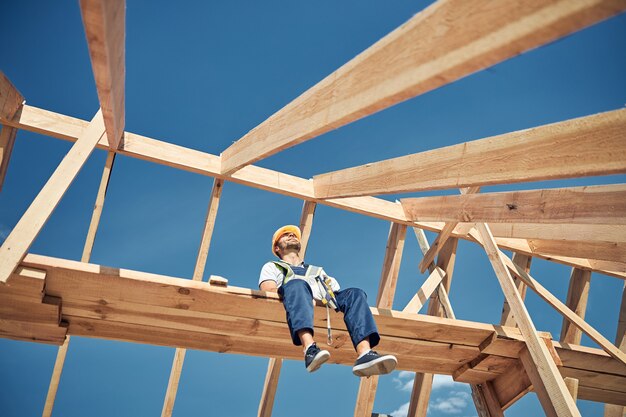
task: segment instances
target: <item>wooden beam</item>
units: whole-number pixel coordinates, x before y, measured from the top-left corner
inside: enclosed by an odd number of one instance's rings
[[[547,302],[558,312],[566,318],[575,326],[587,334],[590,338],[604,349],[609,354],[624,364],[626,364],[626,355],[617,348],[596,330],[570,309],[521,268],[513,263],[508,257],[501,252],[498,252],[502,261],[512,273],[519,277],[525,284]]]
[[[263,416],[271,416],[277,387],[283,360],[280,358],[269,358],[268,367],[267,371],[260,403],[257,415],[260,417]]]
[[[102,119],[102,114],[100,110],[95,116],[83,135],[69,151],[38,195],[6,239],[0,248],[0,284],[4,284],[15,269],[19,264],[54,209],[90,155],[98,141],[104,133],[104,125]]]
[[[7,120],[11,120],[24,103],[24,98],[8,79],[4,73],[0,70],[0,124]],[[9,126],[0,126],[0,191],[1,191],[8,167],[13,146],[17,132],[16,129]]]
[[[528,239],[528,243],[533,253],[539,253],[546,255],[568,256],[598,260],[622,262],[626,262],[626,243],[608,242],[591,242],[551,240]]]
[[[622,296],[616,334],[616,344],[622,352],[626,351],[626,284],[625,282],[622,292]],[[626,416],[626,407],[621,405],[605,404],[604,417],[622,417]]]
[[[571,273],[566,303],[567,307],[584,320],[585,316],[589,291],[591,275],[590,271],[573,268]],[[573,325],[564,317],[559,340],[563,343],[568,343],[580,345],[581,341],[582,333],[580,329]]]
[[[330,198],[410,192],[471,186],[501,184],[622,173],[626,172],[626,109],[612,111],[455,145],[315,176],[313,180],[316,198]]]
[[[462,0],[443,0],[435,3],[386,36],[280,110],[225,150],[222,155],[222,174],[230,174],[244,166],[405,100],[436,88],[517,55],[521,52],[540,46],[618,13],[626,7],[621,2],[612,0],[604,1],[590,0],[574,2],[554,0],[525,2],[521,4],[514,0],[499,1],[499,7],[493,7],[489,0],[474,1],[470,4]],[[433,27],[443,28],[434,32]]]
[[[479,194],[466,194],[402,199],[401,202],[408,219],[415,221],[477,222],[498,223],[545,223],[606,224],[622,225],[626,224],[626,184],[586,187],[579,187]]]
[[[520,223],[505,224],[492,223],[490,226],[495,237],[508,238],[550,240],[557,240],[587,242],[605,242],[626,243],[626,226],[622,225],[596,225],[574,224],[542,224]],[[458,226],[455,234],[461,229]]]
[[[270,358],[263,389],[259,405],[257,417],[271,417],[282,365],[283,358]],[[299,227],[301,231],[301,243],[300,256],[304,259],[308,245],[313,223],[316,206],[316,202],[305,201],[303,205],[301,215]]]
[[[477,223],[476,227],[482,237],[485,249],[522,334],[526,342],[526,356],[521,358],[524,362],[524,367],[528,373],[535,372],[531,377],[531,382],[543,385],[549,405],[541,403],[547,414],[551,408],[555,408],[557,416],[581,416],[574,403],[544,342],[537,336],[537,332],[525,306],[519,294],[508,269],[503,260],[503,256],[499,250],[487,225],[483,223]]]
[[[445,224],[441,222],[414,222],[407,220],[400,204],[374,197],[361,197],[334,199],[327,200],[315,198],[310,180],[254,166],[246,166],[231,176],[222,176],[219,172],[219,157],[214,155],[179,146],[132,133],[126,132],[124,141],[116,152],[123,155],[165,165],[191,172],[220,178],[248,186],[302,199],[361,214],[439,233]],[[24,105],[21,111],[7,124],[11,126],[66,140],[76,141],[89,122],[30,106]],[[579,258],[536,254],[532,255],[573,267],[585,268],[611,276],[626,278],[626,265],[615,267],[600,261]],[[516,252],[533,254],[527,241],[522,238],[498,242],[499,246]],[[517,224],[493,224],[494,230],[501,226],[508,226],[502,232],[506,239],[519,230],[523,233],[530,233],[529,224],[518,228]],[[620,232],[620,226],[616,226],[607,241],[620,241],[626,235]],[[584,237],[580,234],[580,240],[594,240],[595,230],[587,230],[583,224],[579,229],[584,230]],[[475,241],[478,234],[465,232],[459,234],[455,232],[452,236]],[[104,137],[97,146],[102,149],[109,149]],[[557,235],[575,235],[569,233],[569,229],[560,229]],[[556,235],[554,239],[564,239]],[[557,225],[562,228],[569,225]]]
[[[202,281],[214,228],[220,200],[223,188],[223,180],[215,178],[211,192],[207,212],[193,275],[193,281]],[[186,354],[186,348],[176,348],[173,361],[163,406],[161,417],[170,417],[172,414],[176,398],[180,377]]]
[[[21,107],[23,106],[24,98],[14,85],[10,81],[0,69],[0,122],[4,123],[8,120],[11,120]]]
[[[112,150],[117,149],[124,133],[125,121],[125,19],[126,8],[125,0],[80,0],[80,8],[88,45],[97,90],[106,128],[108,144]]]
[[[404,312],[417,314],[435,291],[442,281],[446,273],[440,268],[436,267],[402,311]]]
[[[97,194],[87,235],[82,254],[81,262],[89,263],[92,251],[102,212],[115,157],[115,152],[109,152],[106,159]],[[65,360],[68,350],[71,337],[67,336],[64,342],[58,349],[45,403],[42,417],[51,417],[64,365]]]
[[[505,298],[503,306],[500,324],[504,326],[517,326],[507,300]],[[522,268],[529,274],[532,258],[532,257],[523,254],[513,253],[513,262]],[[514,276],[514,282],[522,300],[526,299],[525,298],[526,292],[526,285],[518,277]]]
[[[412,304],[417,297],[422,303],[425,301],[420,298],[420,291],[424,291],[425,296],[431,286],[427,284],[433,276],[437,277],[441,276],[441,282],[435,288],[441,291],[437,295],[433,294],[430,297],[429,305],[427,314],[433,316],[455,317],[450,305],[442,310],[442,306],[446,304],[447,299],[446,290],[449,290],[455,263],[458,239],[448,239],[441,247],[436,264],[431,262],[428,266],[431,276],[427,279],[418,292],[403,311],[413,311],[418,312],[421,307]],[[429,400],[432,389],[433,374],[417,372],[415,376],[413,388],[410,399],[407,417],[425,417],[428,409]],[[424,256],[429,252],[430,248],[425,235],[422,229],[414,228],[414,232],[416,236],[420,250]]]
[[[578,397],[578,389],[579,383],[578,379],[566,377],[565,376],[564,381],[574,401],[576,401]]]
[[[377,297],[376,304],[378,309],[392,309],[402,257],[407,228],[406,225],[391,223],[385,253]],[[368,378],[361,378],[359,382],[359,389],[356,401],[354,413],[354,417],[371,416],[373,409],[379,377],[380,376],[376,375]]]
[[[451,235],[458,223],[446,223],[440,234],[437,237],[430,248],[424,256],[422,260],[419,265],[419,269],[421,273],[424,273],[430,264],[431,264],[441,248],[445,243]]]

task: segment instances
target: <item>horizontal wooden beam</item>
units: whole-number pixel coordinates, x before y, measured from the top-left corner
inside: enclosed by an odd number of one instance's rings
[[[401,199],[401,202],[408,220],[421,221],[511,223],[561,223],[619,225],[626,225],[626,184],[580,187],[478,194],[468,194]]]
[[[80,7],[88,45],[98,95],[104,118],[108,143],[111,149],[117,149],[124,133],[125,121],[125,21],[126,7],[125,0],[80,0]]]
[[[61,318],[68,323],[68,334],[241,354],[276,357],[276,352],[280,352],[280,357],[301,360],[301,349],[292,345],[284,318],[284,310],[277,294],[235,287],[215,287],[207,283],[29,254],[24,259],[23,266],[45,278],[46,295],[61,299]],[[496,338],[500,356],[515,358],[523,343],[520,331],[514,328],[377,309],[372,309],[383,339],[379,350],[397,354],[400,369],[450,374],[456,371],[461,363],[477,363],[476,368],[490,378],[502,373],[501,364],[510,363],[506,358],[484,357],[480,347],[484,340]],[[554,344],[566,368],[585,370],[580,379],[582,387],[600,387],[594,380],[617,387],[626,373],[617,361],[598,349]],[[332,348],[332,363],[353,364],[354,352],[342,319],[332,320],[337,343]],[[28,281],[21,285],[13,280],[15,273],[9,281],[10,287],[31,288],[35,292],[41,292],[44,285],[27,275]],[[315,310],[314,327],[319,331],[325,331],[326,309],[319,305]],[[9,321],[0,316],[0,337],[10,337],[19,323]],[[29,330],[33,336],[38,336],[32,325]],[[41,329],[43,336],[51,330]],[[34,298],[32,303],[42,303]],[[56,339],[59,344],[63,337]]]
[[[222,153],[222,174],[230,174],[244,166],[403,101],[431,90],[564,36],[616,14],[625,8],[622,2],[614,0],[588,0],[575,2],[559,0],[530,1],[500,0],[495,8],[490,0],[477,0],[469,3],[463,0],[440,0],[418,14],[307,91],[252,130]]]
[[[600,225],[578,224],[542,224],[520,223],[489,223],[493,234],[498,237],[505,238],[552,240],[577,241],[593,242],[597,241],[602,242],[607,242],[626,243],[626,225]],[[455,233],[461,230],[458,226]],[[463,225],[468,223],[460,223]]]
[[[373,217],[439,233],[446,223],[441,222],[414,222],[407,220],[400,204],[374,197],[359,197],[336,199],[319,199],[314,197],[311,181],[306,179],[255,166],[246,166],[231,176],[222,176],[219,172],[219,156],[183,147],[132,133],[126,132],[124,141],[116,153],[204,175],[220,178],[248,186],[298,198]],[[75,141],[90,122],[30,106],[25,105],[9,124],[15,127],[65,140]],[[569,266],[592,270],[605,274],[626,279],[626,270],[616,269],[609,265],[594,263],[599,261],[569,257],[535,255],[534,256],[555,261]],[[526,240],[515,239],[504,242],[498,241],[499,246],[514,251],[533,254]],[[476,235],[467,236],[467,232],[458,234],[455,230],[453,236],[475,241]],[[108,145],[104,137],[97,146],[102,149],[108,149]],[[516,233],[509,228],[501,232],[506,236]],[[617,232],[612,235],[619,234],[619,226],[615,226]],[[593,234],[593,230],[585,230],[587,234]],[[562,229],[559,233],[566,233],[568,229]],[[493,224],[495,228],[505,224]]]
[[[330,198],[410,192],[471,186],[513,183],[621,173],[626,172],[626,108],[473,141],[315,176],[314,180],[315,196],[319,198]]]

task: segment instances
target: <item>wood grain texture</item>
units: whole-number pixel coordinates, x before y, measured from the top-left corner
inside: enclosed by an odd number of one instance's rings
[[[0,284],[5,284],[11,273],[15,270],[47,220],[78,173],[94,149],[96,144],[104,133],[104,126],[101,112],[99,111],[82,135],[63,159],[57,168],[6,239],[0,248]]]
[[[485,249],[518,325],[527,345],[524,367],[534,385],[539,380],[545,389],[546,398],[548,398],[549,407],[542,402],[545,411],[548,415],[551,408],[555,409],[558,416],[581,416],[572,399],[546,346],[539,338],[533,322],[514,284],[513,279],[504,262],[503,257],[487,225],[478,222],[476,226],[482,237]],[[529,372],[536,372],[532,377]]]
[[[126,7],[125,0],[80,0],[80,7],[97,90],[106,128],[108,145],[113,150],[117,149],[123,136],[125,124],[125,23]]]
[[[469,3],[462,0],[443,0],[435,3],[418,14],[311,88],[252,130],[222,153],[222,174],[229,174],[244,166],[410,98],[434,89],[477,71],[583,28],[617,13],[625,8],[623,2],[614,0],[581,0],[574,2],[559,0],[536,0],[521,2],[511,0],[499,1],[497,5],[488,0],[480,0]]]
[[[590,285],[591,276],[591,272],[574,268],[571,273],[566,302],[567,307],[584,320],[586,311]],[[581,330],[571,324],[565,317],[563,321],[559,340],[563,343],[581,344],[582,333]]]
[[[23,97],[2,71],[0,71],[0,123],[4,123],[4,121],[12,119],[21,107],[24,101]],[[0,126],[0,192],[1,190],[8,167],[13,146],[17,132],[14,128],[7,126]]]
[[[401,202],[408,219],[415,221],[477,222],[498,223],[546,223],[605,224],[622,225],[626,224],[626,184],[586,187],[579,187],[479,194],[468,194],[402,199]]]
[[[407,220],[400,204],[373,197],[360,197],[333,199],[319,199],[314,197],[311,181],[306,179],[254,166],[246,166],[231,176],[220,176],[219,171],[219,157],[214,155],[131,133],[126,132],[124,141],[116,153],[196,173],[220,178],[248,186],[302,199],[337,208],[439,233],[442,229],[445,223],[441,222],[412,222]],[[15,118],[8,123],[12,126],[65,140],[75,141],[89,123],[72,117],[25,105]],[[607,275],[626,278],[626,264],[618,266],[580,258],[537,254],[533,256],[554,261],[565,265],[590,269]],[[526,239],[511,239],[506,241],[499,240],[499,246],[517,252],[533,254]],[[518,225],[493,224],[494,229],[503,226],[509,227],[498,232],[506,239],[517,234]],[[620,232],[619,225],[612,231],[603,230],[602,233],[611,233],[606,241],[620,241],[626,235]],[[585,236],[582,240],[593,240],[596,230],[587,230],[582,224],[581,229]],[[452,235],[470,240],[480,239],[476,233],[465,233]],[[533,236],[537,231],[522,225],[521,232]],[[559,225],[558,235],[569,235],[569,230],[561,227],[568,225]],[[102,149],[109,149],[104,137],[97,146]]]
[[[622,352],[602,335],[546,289],[542,285],[509,259],[507,256],[500,252],[500,257],[509,270],[518,277],[531,289],[552,306],[558,312],[566,318],[572,324],[581,330],[608,353],[623,364],[626,364],[626,354]]]
[[[395,193],[464,187],[468,186],[513,183],[621,173],[626,172],[626,109],[622,109],[473,141],[315,176],[314,180],[315,196],[319,198],[332,198]]]
[[[500,324],[507,326],[517,326],[507,300],[505,299],[503,303],[503,307],[502,311]],[[522,268],[528,273],[530,272],[530,268],[532,260],[532,257],[522,254],[514,253],[512,259],[514,263]],[[513,279],[522,300],[526,299],[525,298],[526,292],[526,286],[516,275]]]

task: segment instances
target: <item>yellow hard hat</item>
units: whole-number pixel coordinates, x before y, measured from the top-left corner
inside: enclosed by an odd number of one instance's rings
[[[290,233],[294,233],[299,241],[301,238],[301,233],[300,228],[294,225],[285,225],[277,230],[274,234],[272,240],[272,253],[276,256],[274,249],[279,239],[285,234]]]

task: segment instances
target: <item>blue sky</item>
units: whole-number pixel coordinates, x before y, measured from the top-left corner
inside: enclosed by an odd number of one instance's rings
[[[217,154],[284,105],[428,5],[429,1],[321,1],[313,2],[201,2],[129,1],[127,12],[126,131]],[[624,107],[626,99],[626,16],[622,15],[403,103],[259,162],[261,166],[304,177],[369,162]],[[187,278],[191,276],[213,179],[134,159],[117,157],[92,258],[94,263]],[[0,68],[25,96],[28,104],[89,121],[99,106],[77,2],[4,1],[0,7]],[[54,416],[117,416],[160,415],[174,349],[73,337],[59,390]],[[255,288],[261,265],[270,258],[270,236],[279,225],[298,222],[302,201],[227,182],[224,189],[205,273],[226,276],[232,285]],[[267,359],[189,350],[173,415],[178,417],[202,415],[255,416],[267,364]],[[321,264],[345,286],[360,286],[375,300],[389,226],[387,222],[319,205],[306,258],[312,263]],[[300,361],[285,361],[274,409],[274,416],[318,416],[322,402],[337,416],[351,416],[359,384],[348,367],[332,365],[309,376]],[[0,242],[8,234],[72,144],[28,132],[19,132],[5,184],[0,196]],[[0,339],[0,415],[8,417],[41,414],[57,347]],[[96,150],[33,245],[30,252],[79,260],[106,152]],[[460,242],[450,298],[460,319],[498,323],[503,297],[484,251],[465,241]],[[610,340],[614,340],[622,281],[594,273],[586,319]],[[453,385],[447,378],[437,378],[429,416],[475,416],[467,385]],[[400,416],[409,396],[411,375],[397,372],[380,380],[374,411]],[[426,277],[416,270],[421,257],[413,234],[408,234],[394,307],[401,310]],[[536,259],[530,273],[564,301],[570,268]],[[558,336],[562,319],[532,293],[526,301],[537,328]],[[493,190],[625,182],[625,175],[486,188]],[[507,411],[507,417],[542,414],[533,393]],[[600,404],[578,401],[583,416],[602,416]],[[311,392],[326,396],[327,401],[311,402]]]

